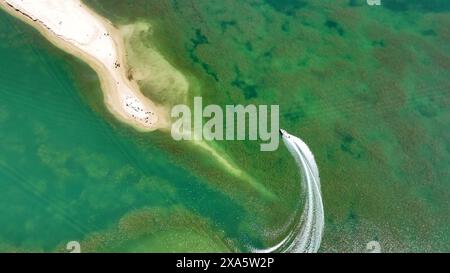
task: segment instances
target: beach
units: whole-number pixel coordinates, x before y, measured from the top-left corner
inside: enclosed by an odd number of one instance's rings
[[[38,29],[48,40],[61,49],[79,58],[89,64],[97,73],[100,79],[106,105],[110,112],[118,119],[141,131],[153,131],[159,129],[168,129],[170,124],[167,110],[155,104],[141,93],[138,84],[127,77],[126,53],[120,33],[109,21],[93,12],[79,0],[60,1],[56,0],[1,0],[1,5],[7,12]]]

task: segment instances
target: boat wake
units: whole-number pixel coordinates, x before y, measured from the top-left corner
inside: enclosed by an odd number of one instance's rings
[[[284,143],[294,158],[298,165],[301,175],[301,196],[305,201],[305,206],[299,220],[295,225],[290,234],[278,244],[269,248],[261,250],[254,250],[254,252],[266,253],[273,252],[316,253],[320,247],[324,226],[324,212],[320,187],[320,181],[318,168],[313,155],[308,146],[299,138],[289,134],[285,130],[280,130],[282,137]]]

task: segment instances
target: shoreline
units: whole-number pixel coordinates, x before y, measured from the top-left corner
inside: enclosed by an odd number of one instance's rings
[[[127,72],[126,52],[123,40],[119,31],[106,19],[97,14],[79,0],[41,0],[40,4],[34,1],[1,0],[0,5],[6,12],[37,29],[47,40],[60,49],[80,59],[91,67],[98,74],[105,103],[108,109],[116,118],[142,132],[148,132],[158,130],[167,130],[171,127],[167,109],[157,105],[141,93],[137,83],[128,79]]]
[[[156,130],[160,130],[170,134],[171,128],[170,111],[162,106],[158,106],[140,92],[140,88],[136,82],[128,80],[127,75],[127,69],[125,59],[126,55],[125,46],[119,29],[114,28],[111,22],[92,11],[79,0],[39,0],[45,3],[52,3],[58,6],[76,3],[80,5],[77,7],[87,13],[103,26],[113,41],[113,45],[118,54],[116,59],[112,61],[113,67],[108,68],[100,60],[79,48],[80,45],[73,41],[68,41],[54,32],[44,24],[28,14],[16,9],[8,4],[12,2],[24,3],[32,3],[37,0],[0,0],[0,7],[7,11],[11,15],[23,21],[39,31],[44,37],[57,47],[66,52],[80,59],[94,69],[100,80],[102,92],[104,96],[104,102],[112,115],[122,122],[141,132],[151,132]],[[207,143],[195,141],[191,144],[210,154],[221,166],[224,170],[228,171],[231,175],[240,179],[247,183],[266,198],[273,200],[277,198],[274,194],[235,164],[233,160],[227,158],[219,153]],[[126,111],[126,107],[130,101],[120,96],[130,90],[132,95],[131,100],[136,100],[145,106],[145,112],[151,112],[152,122],[150,125],[136,120],[133,115]],[[117,88],[117,83],[110,75],[118,71],[120,76],[119,80],[124,83],[127,88]],[[44,12],[48,12],[53,8],[50,4]],[[121,67],[114,67],[118,62]],[[74,29],[78,30],[77,24]]]

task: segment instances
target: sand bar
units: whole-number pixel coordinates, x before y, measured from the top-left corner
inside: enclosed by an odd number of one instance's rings
[[[165,129],[169,127],[168,112],[163,108],[155,104],[141,93],[137,84],[128,79],[123,41],[118,31],[109,21],[93,12],[79,0],[0,0],[1,6],[8,12],[35,27],[49,40],[54,44],[65,51],[80,58],[91,66],[99,76],[107,107],[118,119],[142,131],[152,131],[158,129]]]
[[[171,123],[168,109],[155,104],[141,93],[138,86],[135,82],[128,79],[125,58],[125,49],[120,32],[108,21],[91,10],[79,0],[0,0],[0,4],[6,11],[36,28],[51,42],[68,53],[78,57],[90,65],[99,75],[107,107],[118,119],[141,131],[151,131],[159,129],[169,132]],[[227,170],[233,175],[249,183],[256,189],[265,196],[274,199],[274,195],[239,168],[236,164],[222,155],[206,143],[202,141],[193,143],[210,154],[215,159]]]

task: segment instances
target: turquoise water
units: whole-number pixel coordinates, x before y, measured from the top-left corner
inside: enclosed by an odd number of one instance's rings
[[[179,70],[186,75],[191,85],[189,96],[201,94],[207,104],[280,104],[281,127],[306,141],[315,155],[320,171],[325,212],[325,232],[320,252],[365,251],[368,241],[379,241],[383,251],[449,251],[450,149],[450,77],[450,18],[448,1],[383,1],[382,7],[368,7],[364,1],[225,1],[213,0],[181,1],[172,0],[148,1],[91,0],[85,1],[117,25],[145,21],[153,24],[154,32],[141,34],[144,42],[155,47]],[[266,200],[243,182],[228,174],[207,154],[186,143],[176,143],[163,133],[140,134],[119,123],[105,110],[97,78],[91,69],[53,48],[32,29],[1,13],[0,18],[0,188],[0,251],[64,251],[65,242],[79,240],[86,251],[248,251],[249,246],[271,246],[290,229],[285,226],[301,208],[302,200],[298,200],[297,168],[284,147],[273,153],[259,153],[259,142],[224,142],[215,144],[239,166],[278,197],[274,202]]]
[[[171,216],[170,209],[187,211],[179,217],[188,224],[198,217],[207,223],[203,229],[211,229],[212,234],[217,226],[226,232],[228,237],[235,237],[236,242],[253,241],[256,237],[238,232],[240,223],[247,214],[241,206],[170,160],[162,151],[152,147],[152,140],[145,136],[135,137],[132,131],[117,123],[108,123],[88,105],[87,96],[98,104],[102,104],[97,79],[93,71],[78,61],[61,53],[50,46],[35,32],[2,12],[0,16],[0,34],[2,42],[0,46],[1,65],[0,76],[0,185],[2,198],[0,198],[0,251],[53,251],[70,240],[83,241],[93,233],[110,232],[124,215],[134,211],[167,209],[167,215]],[[73,76],[74,68],[92,82],[90,88],[75,85]],[[159,135],[153,142],[163,141],[169,136]],[[187,245],[182,250],[187,251],[196,247]],[[164,228],[171,232],[170,220]],[[150,222],[146,229],[152,231]],[[142,249],[152,250],[152,245]],[[214,250],[224,251],[223,246]],[[109,250],[115,249],[113,244]]]
[[[193,87],[191,93],[200,92],[206,102],[218,104],[279,104],[282,115],[280,119],[281,127],[306,141],[314,153],[320,169],[325,211],[325,233],[321,251],[365,251],[368,241],[379,240],[383,251],[448,251],[450,239],[449,222],[450,179],[448,170],[450,166],[449,141],[450,104],[449,73],[450,27],[449,2],[444,0],[385,0],[380,7],[370,7],[362,0],[258,1],[143,1],[135,2],[91,0],[85,1],[117,24],[145,21],[154,24],[154,33],[141,36],[154,44],[176,67],[192,78],[191,83],[200,82],[200,91]],[[295,179],[294,167],[282,148],[275,153],[259,153],[258,143],[239,143],[227,142],[219,144],[241,166],[284,200],[290,210],[297,195],[292,183]],[[263,228],[277,227],[290,218],[283,208],[277,207],[272,213],[260,212],[269,218]]]

